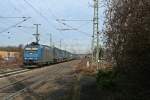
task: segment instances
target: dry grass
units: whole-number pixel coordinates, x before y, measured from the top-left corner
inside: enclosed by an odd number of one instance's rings
[[[81,59],[81,60],[78,64],[76,68],[76,72],[81,72],[89,74],[93,74],[98,71],[96,70],[98,69],[96,64],[92,64],[89,59],[85,58],[86,59]],[[112,68],[112,64],[108,62],[104,61],[102,61],[99,66],[99,69],[107,70],[111,70]],[[87,63],[87,62],[89,62],[89,67]]]
[[[0,68],[17,68],[21,66],[22,65],[23,65],[22,61],[23,63],[22,59],[17,59],[13,61],[8,62],[10,61],[2,60],[0,60]]]

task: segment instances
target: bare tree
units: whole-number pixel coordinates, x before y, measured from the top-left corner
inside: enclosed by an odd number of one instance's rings
[[[148,76],[150,75],[150,52],[149,54],[150,48],[150,1],[148,0],[107,0],[106,3],[107,10],[106,13],[105,32],[107,39],[107,44],[108,48],[112,55],[116,64],[117,70],[121,73],[125,75],[130,79],[137,82],[140,86],[144,87],[148,87],[147,83],[150,83]]]

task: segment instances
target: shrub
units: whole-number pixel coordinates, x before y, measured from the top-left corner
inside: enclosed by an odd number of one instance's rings
[[[99,70],[97,74],[96,81],[97,79],[97,84],[100,89],[114,89],[115,85],[115,80],[114,80],[116,76],[115,72],[111,71],[107,71]]]

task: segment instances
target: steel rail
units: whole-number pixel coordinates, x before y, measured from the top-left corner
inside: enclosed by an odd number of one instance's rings
[[[11,100],[19,95],[20,95],[26,91],[37,86],[37,85],[42,84],[43,82],[52,81],[55,80],[55,78],[54,79],[52,79],[48,77],[45,77],[46,76],[56,75],[55,77],[60,76],[60,74],[59,74],[62,71],[62,69],[65,69],[62,66],[59,66],[55,69],[54,70],[53,69],[51,73],[49,73],[48,74],[46,73],[46,74],[42,75],[43,77],[39,78],[39,79],[42,79],[40,81],[38,81],[38,84],[35,85],[35,86],[33,87],[34,84],[35,84],[35,82],[32,83],[31,85],[27,86],[24,88],[14,93],[10,94],[11,95],[5,96],[4,100]],[[55,68],[56,66],[54,66],[50,68]],[[24,80],[22,82],[27,80]],[[36,77],[36,75],[35,76]],[[28,79],[27,79],[28,80]],[[37,82],[36,83],[37,83]]]

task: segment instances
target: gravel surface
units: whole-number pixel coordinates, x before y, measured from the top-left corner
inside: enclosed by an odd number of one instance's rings
[[[5,97],[11,97],[13,94],[14,96],[13,100],[67,100],[67,99],[69,100],[71,92],[74,88],[74,85],[76,81],[77,77],[76,78],[75,67],[78,65],[79,61],[80,60],[73,60],[75,61],[66,62],[54,65],[48,66],[49,67],[38,68],[28,72],[22,73],[5,78],[0,79],[0,100],[7,99],[9,99]],[[26,90],[18,93],[18,91],[23,90],[25,89]],[[13,85],[10,85],[11,84]]]

